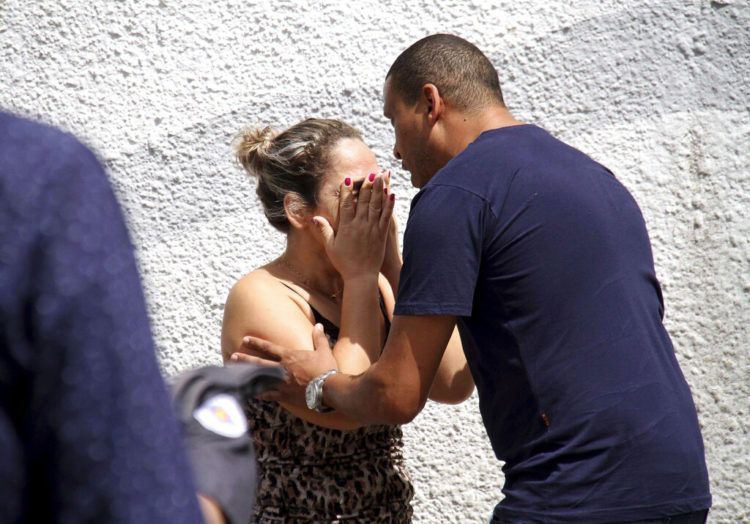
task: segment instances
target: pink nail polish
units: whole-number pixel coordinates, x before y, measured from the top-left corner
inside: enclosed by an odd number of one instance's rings
[[[373,182],[376,176],[376,174],[374,173],[370,173],[369,177],[369,181],[372,182]]]
[[[395,201],[395,193],[391,193],[389,196],[389,198],[391,201]]]
[[[345,186],[350,186],[351,184],[351,178],[347,177],[344,181]]]

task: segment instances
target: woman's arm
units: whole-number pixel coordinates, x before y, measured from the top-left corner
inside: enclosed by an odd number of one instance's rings
[[[309,350],[314,349],[310,337],[310,331],[315,321],[310,312],[306,312],[289,294],[288,290],[273,277],[261,269],[244,277],[230,291],[225,307],[221,341],[223,359],[228,361],[233,352],[243,352],[242,339],[247,335],[257,336],[276,343]],[[365,349],[365,344],[372,344],[363,339],[369,335],[373,337],[380,335],[374,328],[349,337],[342,329],[339,339],[339,351],[334,350],[339,369],[348,374],[359,374],[368,368],[373,361]],[[364,318],[380,314],[376,286],[370,291],[365,284],[358,288],[344,289],[354,310],[350,322],[357,322]],[[302,419],[321,426],[344,430],[357,428],[362,425],[338,413],[323,414],[298,406],[283,404],[284,408]],[[371,304],[365,303],[368,293],[375,297]],[[382,343],[377,342],[378,353]],[[345,354],[340,351],[342,347],[346,348]],[[357,299],[362,301],[355,305]]]
[[[474,389],[474,382],[464,354],[457,326],[453,331],[442,358],[429,394],[429,400],[449,404],[458,404],[469,398]],[[395,306],[395,299],[390,279],[381,274],[380,281],[380,286],[388,312],[389,318],[393,319],[393,310]],[[396,286],[398,281],[396,276]]]
[[[465,357],[457,326],[455,327],[447,345],[434,379],[428,398],[434,401],[449,404],[458,404],[469,398],[474,389],[473,377]]]

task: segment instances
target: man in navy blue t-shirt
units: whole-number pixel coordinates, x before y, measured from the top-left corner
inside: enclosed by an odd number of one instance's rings
[[[318,343],[316,353],[295,352],[250,339],[247,346],[276,355],[300,385],[311,383],[309,405],[331,407],[365,423],[401,423],[411,421],[423,406],[447,340],[457,322],[467,359],[478,390],[481,414],[496,456],[505,462],[504,498],[495,509],[492,522],[703,522],[711,502],[702,439],[692,398],[662,320],[664,309],[645,224],[636,202],[608,169],[539,128],[517,121],[505,107],[496,72],[487,58],[472,44],[451,35],[433,35],[417,42],[400,55],[385,78],[385,114],[392,122],[396,137],[394,152],[421,191],[413,200],[404,240],[404,259],[391,331],[380,360],[360,377],[322,373],[336,366],[325,343]]]

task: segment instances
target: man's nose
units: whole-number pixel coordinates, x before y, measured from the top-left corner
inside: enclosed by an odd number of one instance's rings
[[[393,155],[396,159],[401,160],[401,156],[399,151],[397,145],[394,145],[393,151]]]

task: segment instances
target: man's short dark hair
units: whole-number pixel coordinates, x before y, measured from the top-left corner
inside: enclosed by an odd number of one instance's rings
[[[412,105],[417,102],[421,88],[428,83],[434,84],[442,96],[460,110],[478,109],[495,102],[505,106],[496,69],[485,55],[474,45],[458,36],[447,34],[434,34],[417,41],[399,55],[387,73],[386,79],[390,78],[391,88],[398,93],[405,103]]]

